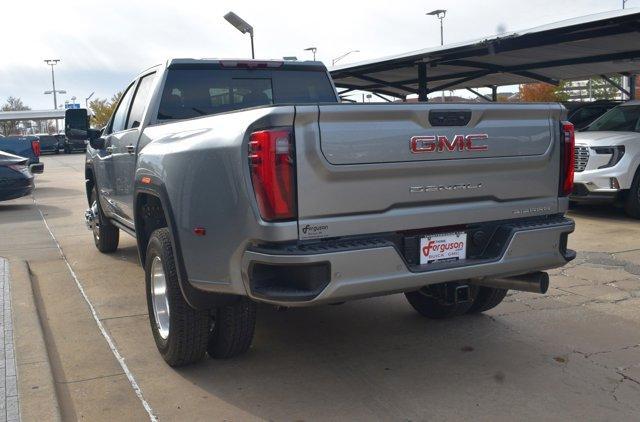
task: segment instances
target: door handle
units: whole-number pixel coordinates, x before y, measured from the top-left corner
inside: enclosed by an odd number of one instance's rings
[[[109,146],[105,148],[106,152],[111,153],[115,150],[115,147],[111,146]]]
[[[133,145],[127,145],[126,147],[127,151],[129,154],[133,154],[135,151],[135,146]]]

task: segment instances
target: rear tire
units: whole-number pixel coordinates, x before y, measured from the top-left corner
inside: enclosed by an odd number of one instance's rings
[[[506,296],[508,289],[500,289],[481,286],[478,290],[476,297],[472,305],[467,312],[468,314],[484,312],[493,308],[500,304]]]
[[[629,216],[633,218],[640,219],[640,170],[637,170],[630,189],[627,193],[625,200],[624,207],[625,213]]]
[[[466,302],[452,303],[447,302],[444,298],[444,291],[447,287],[447,285],[456,284],[462,285],[462,283],[444,283],[440,284],[427,286],[417,291],[410,292],[406,292],[405,295],[408,301],[415,310],[423,316],[432,319],[440,319],[449,318],[465,314],[473,306],[475,293],[478,290],[473,286],[469,286],[470,290],[470,300]]]
[[[233,304],[219,307],[216,312],[214,326],[210,334],[207,349],[209,355],[214,358],[230,358],[245,353],[249,348],[253,339],[256,317],[256,303],[245,297],[243,297]]]
[[[103,215],[98,198],[97,188],[94,185],[91,196],[91,207],[94,211],[95,219],[93,233],[94,242],[98,250],[103,253],[110,253],[116,251],[119,243],[119,229],[110,223],[110,221]]]
[[[169,230],[165,228],[156,229],[151,235],[148,244],[145,262],[145,279],[149,319],[153,336],[158,350],[167,364],[173,367],[188,365],[202,360],[206,353],[208,337],[211,325],[211,319],[208,312],[194,309],[185,300],[180,288]]]

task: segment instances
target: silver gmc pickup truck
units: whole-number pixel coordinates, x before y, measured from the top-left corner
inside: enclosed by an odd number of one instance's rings
[[[327,70],[318,62],[174,59],[142,72],[126,89],[108,125],[99,131],[88,127],[87,110],[66,110],[66,135],[71,139],[89,140],[86,162],[87,224],[101,253],[116,251],[120,230],[136,237],[140,260],[145,269],[150,324],[159,352],[170,366],[190,364],[206,356],[225,358],[247,351],[253,338],[257,301],[285,307],[331,304],[373,296],[404,293],[410,305],[424,317],[439,318],[485,311],[499,305],[509,288],[544,293],[550,280],[543,270],[561,266],[576,256],[566,245],[575,223],[564,217],[573,183],[574,149],[573,125],[561,121],[566,112],[559,104],[431,104],[425,103],[341,104]]]

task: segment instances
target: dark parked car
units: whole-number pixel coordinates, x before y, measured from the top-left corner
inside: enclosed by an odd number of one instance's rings
[[[33,135],[39,138],[40,142],[40,148],[42,153],[49,152],[57,154],[59,153],[59,149],[61,146],[59,142],[59,139],[57,135],[41,134]]]
[[[599,117],[609,110],[621,104],[621,101],[600,100],[593,102],[567,102],[563,104],[568,110],[568,119],[574,126],[575,130],[583,130]]]
[[[87,145],[86,141],[80,140],[70,140],[63,134],[59,135],[60,139],[60,144],[66,154],[69,154],[75,151],[80,151],[85,152],[87,148]]]
[[[28,195],[33,191],[34,185],[33,176],[29,169],[28,160],[29,159],[12,154],[0,151],[0,201],[18,198]]]

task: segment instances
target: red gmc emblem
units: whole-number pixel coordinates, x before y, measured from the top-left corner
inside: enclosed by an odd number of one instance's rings
[[[410,138],[410,148],[412,153],[416,154],[421,153],[438,152],[471,151],[484,151],[488,150],[488,145],[474,145],[474,142],[488,138],[488,134],[471,134],[467,135],[455,135],[451,142],[447,137],[442,135],[414,136]]]

